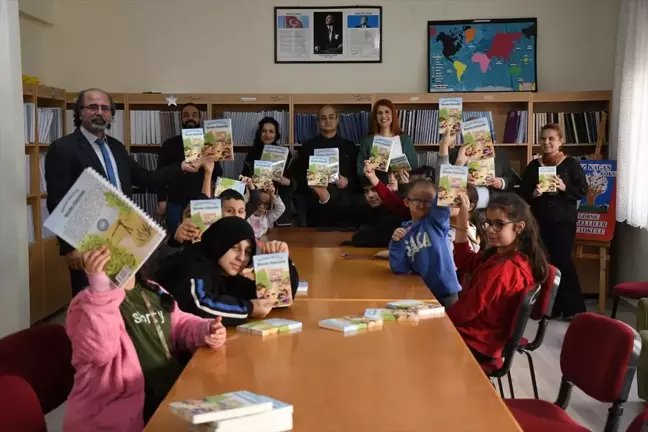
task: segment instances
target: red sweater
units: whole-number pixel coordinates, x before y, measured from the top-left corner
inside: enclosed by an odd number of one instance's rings
[[[457,268],[464,274],[468,273],[472,275],[469,284],[457,302],[447,309],[447,313],[467,345],[481,353],[494,358],[499,357],[512,331],[516,313],[520,303],[519,293],[534,284],[532,269],[524,255],[518,253],[503,255],[495,253],[482,263],[483,253],[472,252],[467,243],[454,243],[454,257]]]
[[[406,220],[411,219],[410,212],[408,208],[400,197],[393,192],[383,183],[379,181],[375,188],[377,193],[382,201],[383,205],[390,211],[400,217]]]

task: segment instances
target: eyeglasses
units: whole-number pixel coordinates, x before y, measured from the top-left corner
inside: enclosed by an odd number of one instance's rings
[[[110,106],[103,105],[91,104],[92,105],[83,106],[82,108],[88,110],[92,112],[97,112],[101,110],[105,112],[111,112],[112,110]]]
[[[482,224],[484,231],[488,230],[488,228],[492,228],[494,232],[501,232],[503,228],[507,225],[515,223],[516,222],[511,221],[503,222],[505,221],[497,220],[493,221],[485,220]]]
[[[328,117],[324,116],[320,116],[319,119],[321,121],[325,121],[330,120],[332,121],[336,119],[337,117],[337,115],[329,115]]]
[[[431,207],[434,201],[433,200],[419,199],[413,199],[407,198],[407,201],[415,206],[418,206]]]

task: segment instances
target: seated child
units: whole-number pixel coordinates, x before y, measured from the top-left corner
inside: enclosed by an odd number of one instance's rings
[[[122,289],[111,284],[103,269],[110,258],[110,252],[105,246],[84,253],[84,263],[90,286],[78,294],[71,302],[67,312],[66,330],[72,344],[72,364],[76,371],[72,390],[67,400],[64,423],[64,431],[88,431],[108,430],[130,432],[141,432],[184,368],[178,360],[178,355],[204,345],[217,349],[225,343],[226,333],[220,318],[202,319],[179,310],[173,298],[158,285],[146,278],[148,262],[140,270]]]
[[[271,186],[270,190],[264,190],[260,191],[260,205],[247,219],[253,228],[257,240],[267,233],[267,232],[281,216],[284,212],[286,208],[280,196],[275,194],[275,190],[274,186]]]
[[[258,299],[255,281],[245,276],[245,271],[255,253],[255,237],[253,229],[242,217],[225,217],[212,224],[203,234],[200,242],[188,246],[180,253],[172,257],[161,265],[156,278],[170,291],[183,311],[204,317],[222,317],[224,325],[233,326],[243,323],[250,317],[261,318],[266,316],[272,308],[272,299]],[[261,253],[288,253],[288,245],[282,242],[272,241],[261,246]],[[295,296],[300,278],[294,265],[290,262],[290,272],[292,295]]]
[[[447,240],[450,227],[449,218],[451,209],[437,206],[437,199],[434,183],[427,179],[419,179],[411,182],[405,202],[411,212],[411,221],[406,222],[394,232],[389,247],[389,255],[390,267],[393,272],[399,274],[415,273],[420,275],[439,302],[446,307],[456,302],[461,287],[458,281],[453,258],[448,247]]]
[[[457,229],[454,252],[455,263],[461,272],[471,273],[472,277],[459,300],[447,310],[447,314],[478,361],[486,362],[499,357],[508,339],[520,302],[520,293],[530,286],[536,284],[542,284],[546,278],[547,268],[547,260],[543,251],[536,221],[524,200],[514,193],[501,193],[490,199],[486,213],[485,230],[487,234],[488,247],[480,253],[474,253],[468,245],[467,232],[470,210],[470,204],[467,196],[462,193],[460,211],[457,217]]]

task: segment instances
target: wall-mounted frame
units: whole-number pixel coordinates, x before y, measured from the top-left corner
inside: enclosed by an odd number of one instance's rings
[[[520,18],[518,19],[489,19],[442,21],[428,21],[427,27],[428,49],[428,92],[514,92],[537,91],[537,18]]]
[[[274,20],[275,50],[275,63],[382,63],[382,30],[383,26],[381,6],[340,6],[338,7],[275,7]]]

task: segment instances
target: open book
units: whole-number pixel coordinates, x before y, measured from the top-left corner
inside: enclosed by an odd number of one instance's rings
[[[113,282],[120,287],[131,278],[155,250],[166,235],[165,231],[152,219],[119,190],[114,187],[103,177],[91,168],[86,168],[45,222],[44,226],[81,252],[107,245],[111,253],[110,261],[106,265],[104,271]]]

